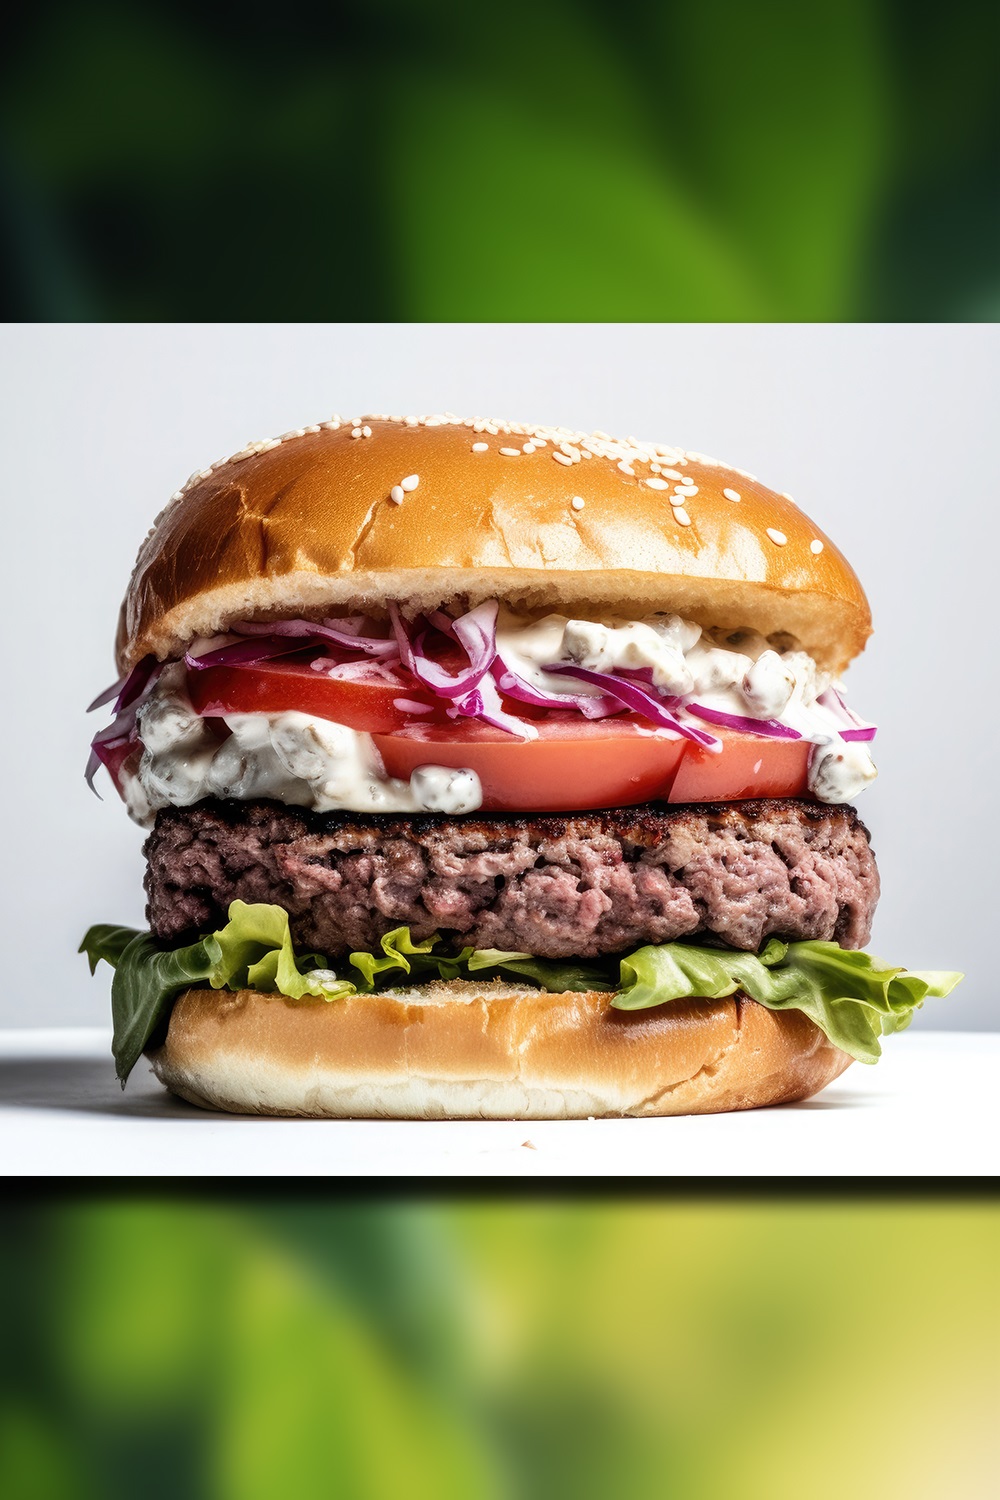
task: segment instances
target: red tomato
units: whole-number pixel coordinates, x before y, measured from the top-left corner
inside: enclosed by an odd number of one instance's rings
[[[435,719],[443,718],[440,701],[415,685],[400,679],[395,684],[382,681],[379,672],[372,672],[370,680],[355,681],[333,678],[311,668],[308,661],[300,658],[281,658],[245,668],[219,666],[188,672],[188,690],[197,713],[207,716],[253,712],[276,713],[295,710],[371,733],[388,732],[414,722],[414,713],[395,707],[396,698],[431,708]]]
[[[417,766],[433,764],[473,769],[482,782],[484,811],[556,812],[629,805],[666,798],[676,768],[684,752],[685,741],[653,737],[650,726],[631,714],[598,721],[552,717],[534,722],[539,738],[521,742],[504,731],[469,721],[449,726],[414,726],[400,733],[374,736],[389,775],[407,779]]]
[[[713,728],[723,743],[722,753],[709,754],[687,740],[655,738],[647,721],[631,713],[589,722],[574,714],[543,714],[509,701],[506,709],[531,719],[539,738],[523,742],[501,730],[470,720],[448,721],[442,701],[403,678],[387,683],[374,671],[368,681],[350,681],[316,672],[301,658],[284,658],[246,668],[215,667],[188,673],[188,688],[198,713],[211,717],[233,712],[277,712],[298,710],[373,734],[389,775],[405,779],[420,765],[435,764],[475,770],[483,785],[485,811],[557,812],[630,805],[664,799],[674,803],[804,795],[809,743],[774,739]],[[431,709],[424,720],[396,705],[398,699]]]
[[[724,742],[721,753],[709,753],[691,742],[675,777],[668,800],[675,803],[738,800],[756,797],[772,798],[805,795],[808,758],[811,746],[808,741],[776,739],[706,726]]]

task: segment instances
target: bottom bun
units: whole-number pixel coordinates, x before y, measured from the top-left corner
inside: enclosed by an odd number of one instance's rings
[[[157,1077],[174,1093],[199,1106],[246,1114],[349,1118],[443,1119],[554,1119],[688,1114],[755,1108],[806,1099],[840,1075],[852,1060],[799,1011],[773,1012],[742,996],[677,1002],[636,1013],[616,1010],[605,992],[551,994],[504,983],[440,982],[336,1000],[289,1001],[278,995],[189,989],[175,1003],[165,1042],[148,1054]]]

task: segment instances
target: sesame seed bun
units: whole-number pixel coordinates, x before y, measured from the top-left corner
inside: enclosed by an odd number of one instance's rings
[[[709,1113],[773,1105],[809,1098],[842,1073],[850,1062],[801,1011],[773,1012],[739,995],[719,1000],[690,1000],[632,1013],[613,1009],[608,993],[551,994],[501,983],[437,982],[395,993],[295,1002],[251,991],[220,992],[199,988],[183,992],[174,1007],[164,1045],[149,1054],[155,1075],[173,1092],[199,1106],[237,1113],[352,1118],[440,1119],[445,1118],[540,1119]]]
[[[320,424],[256,445],[192,477],[161,514],[141,549],[122,610],[117,645],[119,669],[126,670],[147,654],[174,658],[194,637],[212,635],[241,619],[381,611],[393,599],[413,612],[457,600],[472,605],[492,596],[522,607],[626,614],[630,619],[663,609],[708,626],[790,632],[827,669],[838,674],[862,649],[872,629],[868,604],[856,575],[836,546],[791,501],[742,471],[676,448],[512,423],[468,421],[447,415],[428,418],[371,417]]]

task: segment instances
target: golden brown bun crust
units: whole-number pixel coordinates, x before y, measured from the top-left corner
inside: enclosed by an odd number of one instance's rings
[[[856,575],[835,545],[788,499],[741,472],[680,451],[592,438],[592,457],[562,463],[554,457],[560,442],[579,455],[585,440],[551,436],[535,451],[505,457],[502,448],[522,449],[537,429],[489,433],[455,419],[439,425],[362,418],[372,436],[353,438],[350,425],[304,430],[262,451],[226,461],[193,480],[166,509],[142,547],[123,607],[116,647],[124,671],[147,653],[175,657],[192,637],[212,634],[241,618],[378,610],[391,598],[419,608],[499,596],[514,604],[624,610],[632,617],[658,609],[673,610],[704,625],[789,631],[826,667],[838,673],[862,649],[871,629],[869,606]],[[654,462],[698,486],[677,511],[669,501],[679,481],[653,471]],[[390,497],[393,487],[412,474],[420,481],[397,505]]]
[[[637,1013],[615,1010],[607,993],[552,995],[498,983],[436,982],[421,989],[337,1000],[293,1002],[274,995],[189,989],[176,1001],[164,1044],[149,1056],[156,1074],[173,1092],[197,1105],[239,1113],[352,1118],[572,1118],[665,1115],[728,1111],[807,1099],[843,1072],[850,1062],[801,1012],[772,1012],[742,997],[680,1002]]]

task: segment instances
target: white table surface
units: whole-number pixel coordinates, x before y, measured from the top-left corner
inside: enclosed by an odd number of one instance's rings
[[[1000,1169],[1000,1034],[912,1032],[890,1038],[876,1067],[853,1066],[820,1095],[802,1104],[732,1114],[640,1120],[493,1122],[310,1121],[229,1116],[202,1111],[169,1095],[141,1062],[122,1094],[110,1058],[110,1033],[100,1029],[0,1031],[0,1172],[6,1175],[355,1176],[742,1176],[987,1175]]]

